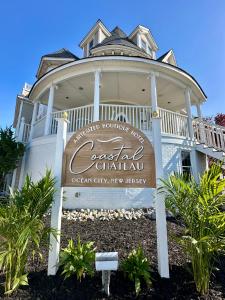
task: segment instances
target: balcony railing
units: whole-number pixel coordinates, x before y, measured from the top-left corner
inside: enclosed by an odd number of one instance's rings
[[[18,139],[20,142],[27,143],[29,139],[30,133],[31,125],[23,122],[20,125],[20,127]]]
[[[35,122],[34,124],[33,137],[34,138],[40,137],[44,135],[44,131],[45,127],[46,116],[43,117]]]
[[[101,104],[99,114],[99,120],[116,120],[126,122],[139,129],[145,131],[151,131],[152,127],[152,117],[151,115],[152,111],[150,106],[141,106],[123,105],[105,104]],[[89,105],[85,106],[52,113],[51,129],[51,134],[55,134],[57,131],[57,123],[56,119],[62,117],[65,112],[67,113],[68,125],[68,132],[74,132],[88,124],[93,121],[93,105]],[[181,137],[188,137],[187,116],[167,110],[160,108],[159,111],[159,115],[162,119],[161,126],[162,133]]]
[[[101,104],[99,112],[99,120],[115,120],[125,122],[143,131],[152,131],[152,110],[150,106],[114,105],[116,104]],[[88,105],[80,107],[54,112],[51,114],[50,134],[57,134],[57,118],[63,117],[64,113],[67,112],[68,126],[68,132],[75,132],[81,128],[93,122],[93,115],[94,109],[93,105]],[[161,132],[166,135],[185,138],[188,136],[187,116],[174,112],[160,108],[159,109],[159,115],[161,118]],[[43,136],[46,122],[46,116],[45,116],[34,123],[33,134],[33,138],[35,138]],[[27,127],[24,130],[24,140],[28,141],[30,129],[30,125],[26,123]]]
[[[68,132],[74,132],[88,124],[92,122],[93,120],[93,105],[89,105],[81,107],[60,111],[52,113],[51,130],[50,129],[51,134],[56,134],[57,130],[57,123],[56,119],[59,118],[63,117],[63,115],[66,111],[67,115],[67,118],[69,122],[68,125]]]
[[[174,112],[164,109],[160,108],[159,111],[159,115],[161,118],[161,132],[164,134],[175,135],[173,136],[187,137],[189,136],[188,129],[187,120],[187,116]]]
[[[151,130],[151,107],[145,106],[139,106],[121,105],[103,104],[101,105],[100,106],[100,120],[116,120],[124,122],[126,122],[137,128],[141,130]]]
[[[197,141],[198,142],[207,146],[215,149],[220,151],[224,151],[225,153],[225,127],[213,124],[208,123],[198,119],[197,119],[193,121],[193,125],[195,137]]]

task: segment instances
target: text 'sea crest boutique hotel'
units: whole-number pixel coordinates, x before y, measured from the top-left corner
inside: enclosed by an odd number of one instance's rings
[[[66,199],[63,203],[63,208],[116,208],[149,207],[153,205],[154,188],[159,178],[175,172],[192,173],[195,178],[207,168],[207,155],[222,160],[225,148],[224,133],[219,126],[213,126],[202,121],[201,106],[206,100],[206,96],[197,79],[177,65],[174,52],[170,50],[160,57],[157,56],[158,46],[149,28],[138,25],[128,36],[117,26],[111,32],[99,19],[79,44],[83,51],[83,57],[79,58],[65,48],[42,56],[36,73],[37,81],[31,86],[26,84],[21,95],[17,95],[14,123],[17,139],[24,142],[26,146],[25,154],[18,167],[13,174],[12,183],[13,187],[21,187],[27,174],[31,175],[33,180],[39,179],[45,172],[46,168],[53,170],[60,169],[59,173]],[[192,106],[196,107],[197,118],[192,119]],[[64,155],[60,158],[61,146],[65,148]],[[60,120],[66,124],[60,125]]]

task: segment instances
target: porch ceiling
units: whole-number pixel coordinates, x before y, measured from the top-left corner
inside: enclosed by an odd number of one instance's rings
[[[119,103],[139,105],[151,105],[150,96],[150,81],[147,74],[120,72],[104,72],[101,74],[100,95],[101,103]],[[70,78],[57,84],[57,89],[55,90],[54,105],[55,109],[67,109],[93,103],[94,93],[94,76],[92,72],[81,76]],[[178,111],[185,107],[184,96],[184,91],[174,83],[159,77],[157,80],[158,103],[160,107],[171,110]],[[40,101],[46,105],[48,101],[48,91],[41,96]]]

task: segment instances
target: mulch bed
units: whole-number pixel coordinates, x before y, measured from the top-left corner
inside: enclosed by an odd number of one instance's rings
[[[120,220],[102,221],[98,220],[85,222],[62,220],[62,231],[61,246],[66,248],[69,238],[75,239],[79,233],[82,241],[94,241],[98,251],[118,251],[120,261],[134,248],[140,243],[143,247],[146,255],[150,261],[152,266],[154,280],[152,286],[149,288],[144,285],[138,299],[221,299],[225,299],[225,258],[221,259],[218,263],[219,270],[215,271],[210,287],[209,295],[205,298],[201,298],[196,291],[192,276],[188,270],[188,266],[186,258],[181,249],[171,237],[173,234],[180,235],[182,231],[182,227],[174,222],[168,220],[169,243],[170,279],[161,279],[156,270],[157,261],[156,252],[156,238],[155,221],[143,218],[138,220]],[[30,261],[29,266],[29,286],[21,288],[9,297],[4,297],[2,288],[0,291],[0,299],[35,299],[39,300],[46,299],[130,299],[136,299],[134,291],[134,284],[125,279],[120,271],[116,272],[112,272],[111,277],[110,290],[111,294],[109,298],[101,292],[101,273],[97,272],[93,278],[87,277],[80,283],[74,277],[64,280],[59,271],[56,276],[47,277],[47,262],[48,250],[44,248],[44,260],[42,261],[36,259],[35,262]]]

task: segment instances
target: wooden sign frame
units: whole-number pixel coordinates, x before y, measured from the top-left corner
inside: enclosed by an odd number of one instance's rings
[[[65,149],[63,157],[62,182],[62,186],[69,187],[111,187],[152,188],[156,188],[156,177],[154,149],[148,138],[139,130],[127,123],[116,121],[97,121],[86,126],[74,133],[68,142]]]

